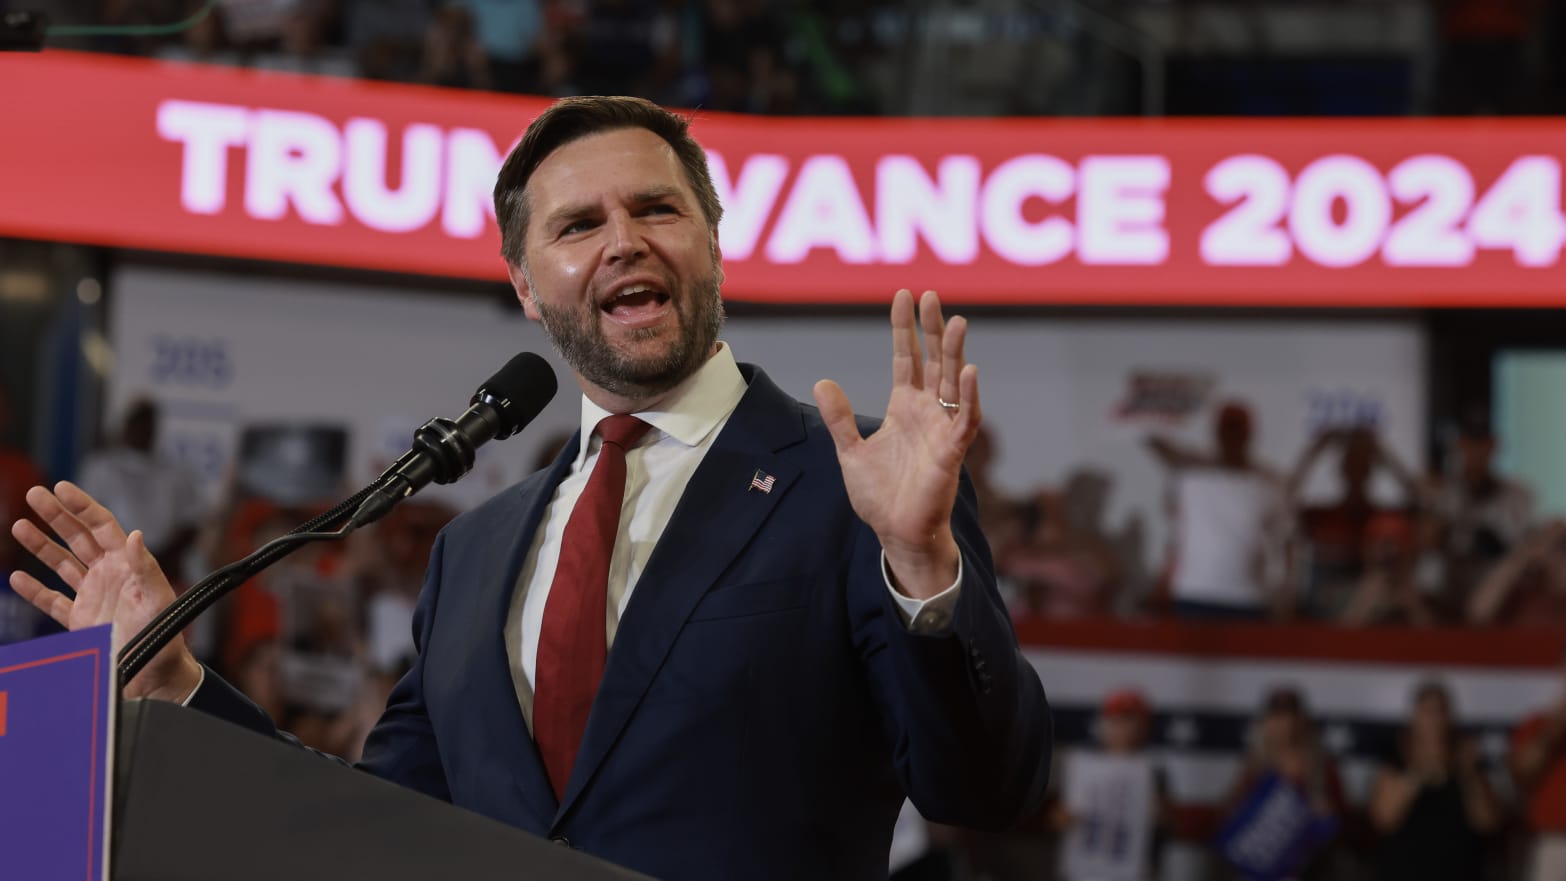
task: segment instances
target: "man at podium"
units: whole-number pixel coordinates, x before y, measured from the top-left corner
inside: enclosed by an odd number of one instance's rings
[[[681,118],[637,98],[565,98],[537,118],[503,165],[494,194],[507,268],[526,316],[541,322],[581,386],[581,432],[553,463],[451,523],[436,542],[414,620],[418,656],[367,741],[360,767],[378,776],[663,879],[884,879],[891,833],[905,794],[931,821],[1004,828],[1040,809],[1051,762],[1051,721],[1042,685],[1015,643],[961,464],[982,419],[976,368],[964,362],[965,320],[943,321],[937,295],[898,292],[891,305],[893,387],[882,421],[858,420],[836,382],[817,383],[814,408],[792,399],[718,338],[722,323],[719,206],[702,151]],[[18,520],[14,536],[76,591],[74,602],[24,575],[12,576],[14,590],[70,629],[113,622],[117,643],[136,633],[174,598],[142,540],[76,486],[31,489],[27,501],[63,543]],[[125,694],[180,702],[282,738],[269,718],[174,641],[125,687]]]

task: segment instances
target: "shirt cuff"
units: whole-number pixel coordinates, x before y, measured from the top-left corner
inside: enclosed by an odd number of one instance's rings
[[[181,706],[188,707],[191,701],[199,691],[205,680],[206,666],[203,664],[200,665],[201,673],[197,684],[185,698],[180,703]]]
[[[896,605],[902,623],[909,632],[917,634],[941,634],[949,630],[958,599],[963,575],[963,563],[959,554],[957,578],[949,587],[928,599],[922,600],[907,597],[894,587],[884,551],[881,555],[881,569],[884,581]]]

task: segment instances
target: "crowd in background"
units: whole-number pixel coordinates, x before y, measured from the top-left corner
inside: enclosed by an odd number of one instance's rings
[[[1110,532],[1103,518],[1115,476],[1088,468],[1022,499],[995,485],[989,474],[994,441],[985,434],[974,447],[969,464],[979,494],[984,524],[1017,621],[1116,616],[1169,616],[1189,620],[1307,620],[1357,626],[1496,625],[1552,628],[1566,625],[1566,522],[1538,517],[1530,488],[1494,470],[1497,443],[1484,412],[1467,413],[1449,459],[1427,474],[1416,474],[1387,449],[1374,426],[1324,430],[1307,444],[1299,460],[1285,467],[1255,460],[1252,409],[1240,401],[1216,407],[1210,447],[1191,448],[1157,435],[1148,438],[1146,451],[1166,468],[1167,547],[1152,554],[1153,571],[1144,571],[1138,531]],[[1307,499],[1302,490],[1318,468],[1335,471],[1336,494],[1328,500]],[[1399,497],[1378,499],[1371,487],[1382,473]]]
[[[781,2],[777,0],[220,0],[195,25],[179,34],[127,33],[86,38],[83,48],[185,61],[535,95],[624,94],[643,96],[673,106],[756,113],[874,113],[878,107],[864,78],[871,57],[891,48],[887,27],[907,26],[896,3]],[[14,4],[53,11],[57,22],[143,27],[179,21],[205,9],[207,0],[107,0],[101,4],[64,1]]]
[[[1415,41],[1359,39],[1352,49],[1340,48],[1339,29],[1397,32],[1400,13],[1333,23],[1334,10],[1407,7],[1408,0],[1314,4],[1320,19],[1275,13],[1299,3],[1242,0],[919,0],[466,0],[216,0],[210,13],[186,31],[54,38],[50,45],[269,69],[540,95],[633,94],[673,106],[772,114],[1097,115],[1120,114],[1288,114],[1521,113],[1562,111],[1566,12],[1548,0],[1429,0]],[[153,27],[183,20],[207,6],[206,0],[0,0],[0,7],[45,11],[57,24]]]
[[[1414,474],[1387,451],[1371,428],[1323,432],[1288,470],[1254,461],[1251,409],[1232,400],[1213,407],[1211,449],[1190,448],[1153,434],[1145,449],[1167,468],[1170,542],[1162,563],[1148,572],[1123,550],[1136,544],[1099,526],[1113,476],[1084,471],[1020,500],[988,479],[996,441],[982,432],[968,461],[983,519],[1017,623],[1132,616],[1207,622],[1300,618],[1386,627],[1473,623],[1558,624],[1566,585],[1566,524],[1534,518],[1529,490],[1492,470],[1495,439],[1477,412],[1466,422],[1451,465],[1435,476]],[[1566,851],[1566,670],[1563,663],[1563,701],[1556,708],[1520,708],[1509,751],[1487,756],[1463,727],[1451,694],[1439,681],[1420,686],[1402,730],[1372,749],[1377,769],[1367,786],[1348,788],[1298,686],[1278,686],[1262,705],[1222,799],[1196,799],[1169,782],[1152,737],[1157,698],[1129,688],[1106,697],[1088,743],[1062,740],[1056,799],[1011,840],[1025,843],[1023,859],[996,860],[1009,850],[960,830],[931,828],[929,853],[901,877],[954,879],[1075,878],[1068,853],[1083,840],[1120,842],[1152,867],[1171,841],[1199,842],[1221,867],[1242,859],[1247,825],[1284,794],[1298,804],[1301,879],[1481,880],[1495,867],[1523,865],[1535,848]],[[278,563],[225,599],[187,634],[198,654],[310,746],[353,758],[412,657],[411,615],[436,532],[459,512],[438,502],[415,498],[342,544],[313,544]],[[324,509],[334,498],[309,495],[292,475],[310,472],[320,451],[284,436],[271,460],[290,463],[268,492],[266,479],[238,474],[217,509],[204,507],[187,473],[158,448],[158,408],[145,400],[129,406],[112,438],[80,464],[77,481],[147,535],[148,546],[183,586],[205,571],[239,558]],[[1111,818],[1089,816],[1104,805],[1069,788],[1073,767],[1108,756],[1118,787]],[[40,471],[15,449],[0,450],[0,497],[9,518]],[[0,641],[24,638],[52,628],[13,596],[0,603]],[[1339,491],[1326,502],[1302,503],[1298,489],[1317,467],[1337,471]],[[1377,501],[1367,487],[1378,471],[1387,471],[1403,497],[1393,504]],[[10,542],[0,546],[0,568],[30,565]],[[1125,828],[1125,786],[1136,792],[1137,829]]]
[[[1553,706],[1536,708],[1515,729],[1499,755],[1492,758],[1462,722],[1450,689],[1438,680],[1425,681],[1412,690],[1403,721],[1371,749],[1369,781],[1356,792],[1346,782],[1338,753],[1327,743],[1301,689],[1283,684],[1269,691],[1250,724],[1246,744],[1217,801],[1194,803],[1170,783],[1166,755],[1149,737],[1156,708],[1141,691],[1131,688],[1108,694],[1099,709],[1094,743],[1067,748],[1057,755],[1055,794],[1045,812],[997,847],[995,839],[938,827],[930,829],[931,851],[897,879],[1056,879],[1082,881],[1106,877],[1158,878],[1171,844],[1184,841],[1205,847],[1211,866],[1201,878],[1291,878],[1309,881],[1479,881],[1517,878],[1538,881],[1561,878],[1566,859],[1566,664],[1562,664],[1562,693]],[[1271,845],[1258,846],[1256,836],[1270,838]],[[1091,859],[1095,851],[1112,859]]]

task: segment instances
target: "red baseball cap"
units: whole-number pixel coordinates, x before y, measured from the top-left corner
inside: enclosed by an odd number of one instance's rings
[[[1134,689],[1124,689],[1112,693],[1104,699],[1101,709],[1103,715],[1130,715],[1147,716],[1149,712],[1149,705],[1144,696],[1138,691]]]

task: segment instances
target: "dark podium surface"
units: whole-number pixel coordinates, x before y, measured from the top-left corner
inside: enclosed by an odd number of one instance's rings
[[[649,881],[641,875],[203,714],[165,702],[128,701],[121,704],[116,759],[111,871],[114,881],[310,881],[314,879],[384,881],[578,879],[585,881]]]

